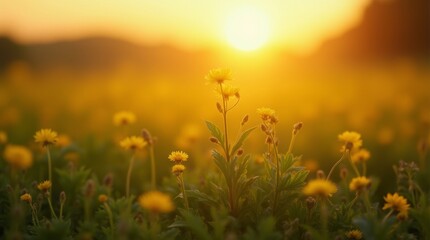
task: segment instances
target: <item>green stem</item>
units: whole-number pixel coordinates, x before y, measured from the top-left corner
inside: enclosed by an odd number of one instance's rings
[[[50,208],[51,212],[51,217],[55,217],[53,218],[57,219],[57,217],[53,208],[52,203],[50,197],[48,197],[47,200],[48,200],[48,204]]]
[[[62,220],[63,216],[63,211],[64,203],[61,203],[60,206],[60,220]]]
[[[272,137],[275,161],[276,161],[276,177],[275,192],[273,208],[273,213],[277,212],[276,211],[278,198],[279,192],[280,171],[279,163],[278,148],[275,141],[275,130],[273,129]]]
[[[114,238],[114,231],[113,216],[112,212],[108,204],[105,201],[104,206],[105,208],[109,218],[109,221],[111,229],[111,236],[113,240]]]
[[[223,109],[223,120],[224,126],[225,144],[225,153],[227,161],[228,162],[230,162],[229,143],[228,140],[228,135],[227,118],[227,102],[223,96],[223,94],[220,95],[222,95]],[[220,88],[222,94],[223,92],[222,83],[221,85],[220,83]]]
[[[356,165],[352,162],[351,157],[350,151],[348,151],[348,158],[352,168],[357,176],[358,177],[360,177],[360,174]]]
[[[320,213],[321,217],[322,231],[324,238],[324,239],[328,239],[328,210],[327,205],[325,201],[325,199],[321,199]]]
[[[181,186],[181,190],[183,197],[184,201],[184,205],[187,210],[189,210],[189,205],[187,196],[185,192],[185,188],[184,183],[183,174],[181,174],[178,176],[178,180]]]
[[[368,190],[364,190],[364,202],[366,207],[367,213],[372,213],[372,209],[371,204],[369,198],[369,194]]]
[[[126,183],[126,195],[127,199],[129,197],[130,189],[130,182],[131,174],[132,170],[135,157],[133,153],[133,156],[132,156],[130,161],[128,170],[127,174]]]
[[[382,223],[385,223],[390,216],[391,216],[394,211],[392,208],[389,213],[383,218]]]
[[[156,167],[155,162],[154,147],[152,143],[150,146],[150,152],[151,168],[151,184],[153,189],[155,190],[156,188]]]
[[[332,175],[332,174],[334,170],[343,160],[346,154],[346,152],[344,152],[344,153],[340,159],[333,165],[329,172],[329,174],[328,174],[326,179],[329,180],[331,175]]]
[[[287,155],[291,153],[292,151],[296,136],[296,134],[294,134],[294,130],[293,129],[292,135],[289,146],[287,153]]]
[[[49,180],[51,184],[50,190],[49,188],[50,193],[52,193],[52,184],[53,186],[52,177],[52,164],[50,151],[49,149],[49,145],[46,146],[46,147],[48,163],[48,168]],[[49,200],[50,202],[52,198],[51,195],[51,194],[48,196]]]
[[[38,222],[37,216],[35,212],[35,210],[32,204],[33,203],[29,203],[31,208],[32,214],[32,221],[34,226],[38,226],[39,225]]]

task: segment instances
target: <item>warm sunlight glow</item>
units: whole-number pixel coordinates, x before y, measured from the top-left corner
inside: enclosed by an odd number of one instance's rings
[[[247,7],[238,9],[232,13],[227,19],[226,24],[226,36],[228,41],[232,46],[236,48],[244,51],[248,51],[255,50],[259,48],[267,42],[269,35],[269,23],[267,15],[263,12],[255,8]]]

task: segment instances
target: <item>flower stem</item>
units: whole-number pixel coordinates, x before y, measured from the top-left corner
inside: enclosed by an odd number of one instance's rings
[[[292,135],[289,146],[287,153],[287,155],[291,153],[295,142],[296,134],[294,134],[294,129]]]
[[[61,203],[60,206],[60,215],[59,213],[60,217],[60,220],[62,220],[63,216],[63,211],[64,203]]]
[[[53,208],[52,203],[50,197],[48,197],[47,200],[48,200],[48,204],[50,208],[51,212],[51,217],[55,217],[53,218],[57,219],[57,217]]]
[[[392,208],[389,213],[383,218],[382,223],[385,223],[390,216],[391,216],[394,211]]]
[[[131,174],[132,170],[135,157],[133,153],[133,156],[132,156],[130,161],[128,170],[127,174],[126,183],[126,196],[128,199],[130,192],[130,182]]]
[[[227,103],[226,99],[222,96],[223,108],[223,113],[222,111],[223,117],[224,128],[225,142],[225,153],[227,161],[228,162],[230,162],[230,154],[229,149],[228,134],[227,117]],[[222,83],[221,85],[220,83],[220,87],[221,93],[223,93]],[[220,94],[222,95],[224,94]]]
[[[276,212],[279,190],[280,172],[278,150],[278,148],[275,141],[275,131],[273,130],[272,138],[273,142],[273,148],[275,157],[276,165],[276,176],[275,193],[273,207],[274,208],[272,210],[274,214]]]
[[[52,184],[53,186],[52,177],[52,163],[51,156],[48,144],[46,147],[48,163],[48,172],[49,180],[51,184],[49,191],[52,193]],[[51,193],[48,197],[48,198],[50,202],[52,198],[51,197]]]
[[[156,167],[155,162],[154,147],[152,143],[149,148],[150,153],[151,167],[151,184],[153,189],[155,190],[156,188]]]
[[[181,173],[178,177],[178,180],[181,187],[181,191],[183,196],[184,201],[184,205],[187,210],[189,210],[189,205],[187,196],[185,192],[185,189],[183,176]]]
[[[354,171],[358,178],[360,175],[360,174],[358,170],[356,165],[352,162],[351,157],[350,151],[348,151],[348,158],[351,165]]]
[[[111,229],[111,236],[113,240],[114,238],[114,231],[113,216],[112,212],[108,204],[105,201],[104,206],[105,208],[109,218],[109,221]]]
[[[332,175],[332,174],[334,170],[343,160],[346,154],[346,152],[344,152],[344,153],[340,159],[333,165],[329,172],[329,174],[328,174],[326,179],[329,180],[331,175]]]

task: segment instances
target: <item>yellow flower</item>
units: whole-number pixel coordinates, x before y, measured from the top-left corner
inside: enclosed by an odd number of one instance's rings
[[[402,196],[398,195],[398,193],[390,194],[389,192],[384,198],[385,202],[386,202],[384,206],[383,205],[383,210],[389,209],[390,208],[397,212],[405,214],[407,214],[408,211],[410,206],[407,202],[407,200]]]
[[[277,118],[275,110],[266,107],[262,107],[257,109],[257,112],[260,116],[263,122],[267,123],[268,124],[275,124],[278,122],[278,118]]]
[[[370,157],[370,152],[368,150],[364,149],[361,149],[355,152],[351,155],[351,161],[356,164],[358,163],[367,161]]]
[[[107,202],[108,198],[108,196],[104,194],[100,194],[98,197],[98,201],[101,203],[103,203]]]
[[[33,157],[31,152],[30,151],[30,150],[25,147],[16,145],[7,145],[4,151],[4,159],[13,167],[17,169],[24,170],[28,169],[32,165],[33,161]]]
[[[172,168],[172,173],[176,175],[179,175],[186,169],[184,165],[180,164],[175,164]]]
[[[232,74],[230,69],[220,68],[216,68],[218,69],[211,69],[209,73],[205,78],[208,82],[208,83],[223,84],[225,81],[232,80]]]
[[[341,134],[338,135],[338,139],[344,143],[344,144],[341,149],[342,152],[346,150],[350,150],[350,151],[354,150],[358,150],[362,145],[361,135],[359,133],[351,131],[346,131]]]
[[[40,131],[36,132],[36,134],[34,136],[35,142],[38,143],[43,143],[41,144],[45,147],[49,145],[55,144],[58,140],[57,132],[53,131],[50,129],[41,129]]]
[[[142,137],[138,136],[131,136],[133,137],[128,137],[124,139],[120,142],[120,146],[127,150],[140,150],[144,148],[147,144],[147,143]]]
[[[217,87],[216,91],[225,99],[227,100],[231,97],[235,97],[238,98],[240,97],[239,92],[239,88],[233,86],[228,84],[222,84],[222,85]]]
[[[188,160],[188,154],[182,151],[173,151],[168,157],[169,160],[178,164],[182,162],[184,162]]]
[[[337,188],[335,184],[328,180],[322,179],[316,179],[309,181],[309,183],[304,187],[303,192],[306,195],[316,196],[327,197],[331,197],[333,193],[337,192]]]
[[[20,196],[20,198],[21,200],[26,202],[30,203],[32,202],[32,198],[30,194],[26,193]]]
[[[0,131],[0,144],[4,144],[7,143],[8,138],[7,135],[4,131]]]
[[[352,191],[357,191],[359,192],[365,190],[369,188],[371,183],[370,179],[367,178],[363,176],[359,177],[357,177],[352,179],[349,185],[349,189]]]
[[[140,206],[154,213],[166,213],[170,212],[174,210],[174,206],[170,196],[161,192],[157,191],[150,191],[140,196],[138,200]]]
[[[359,240],[362,239],[362,232],[359,230],[352,230],[346,233],[346,237],[349,239],[355,240]]]
[[[70,145],[71,143],[70,137],[66,135],[62,134],[60,135],[59,135],[57,140],[56,145],[63,148],[64,147],[66,147]]]
[[[41,191],[45,192],[49,190],[50,189],[52,185],[50,181],[48,180],[46,180],[38,184],[37,188]]]
[[[113,118],[113,123],[117,126],[123,126],[132,124],[136,121],[136,117],[134,113],[127,111],[122,111],[117,113],[116,113]]]

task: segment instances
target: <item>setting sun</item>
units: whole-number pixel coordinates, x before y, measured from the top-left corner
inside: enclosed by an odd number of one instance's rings
[[[226,37],[229,43],[235,48],[245,51],[250,51],[255,50],[259,48],[265,44],[268,40],[269,34],[269,22],[267,14],[258,9],[250,7],[245,7],[236,10],[231,13],[227,18],[226,22],[225,31]]]

